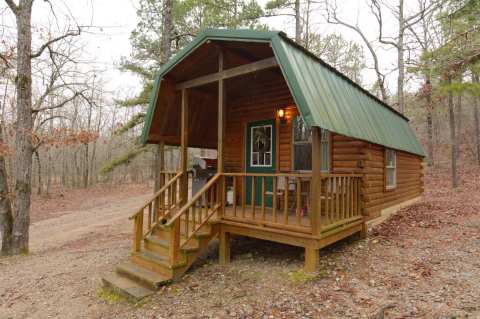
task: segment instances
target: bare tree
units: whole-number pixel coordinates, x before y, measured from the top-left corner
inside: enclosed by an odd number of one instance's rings
[[[455,126],[456,126],[454,106],[453,95],[452,89],[450,88],[448,92],[448,97],[447,99],[449,119],[450,131],[451,153],[451,163],[452,183],[452,187],[455,188],[458,186],[457,169],[457,141],[456,130]],[[452,83],[452,75],[448,73],[447,78],[447,84],[451,87]]]
[[[478,96],[474,96],[474,102],[473,106],[474,116],[474,130],[475,134],[476,150],[477,164],[479,164],[480,166],[480,126],[479,113],[479,109],[480,105]],[[472,81],[476,86],[480,85],[479,77],[478,73],[473,70],[472,73]]]
[[[419,7],[417,11],[408,16],[405,16],[405,0],[397,0],[397,6],[393,7],[381,0],[371,0],[370,8],[378,23],[379,30],[378,35],[378,39],[380,43],[392,46],[397,50],[397,67],[398,71],[397,84],[397,94],[398,110],[403,114],[405,110],[405,94],[404,90],[405,76],[405,53],[406,49],[405,44],[405,38],[407,30],[411,28],[425,17],[430,12],[438,8],[439,4],[437,0],[419,0]],[[384,36],[384,25],[383,10],[389,10],[392,16],[397,19],[398,29],[397,36],[392,38]]]
[[[3,140],[3,126],[1,121],[0,124],[0,228],[2,235],[2,245],[0,255],[6,255],[10,253],[9,249],[12,245],[13,225],[13,220],[12,209],[6,171],[6,168],[4,156],[7,150]]]
[[[356,32],[360,36],[368,50],[369,51],[374,63],[373,67],[375,71],[377,79],[376,83],[379,88],[381,95],[381,99],[386,102],[388,102],[388,96],[387,91],[385,85],[385,74],[380,71],[380,66],[378,56],[376,51],[373,46],[372,41],[370,41],[360,27],[358,21],[354,24],[348,22],[339,17],[336,1],[333,2],[333,4],[328,1],[324,1],[325,12],[324,10],[327,22],[331,24],[341,25],[347,28]]]
[[[424,10],[420,10],[421,13],[417,24],[408,25],[409,32],[418,47],[419,54],[413,56],[406,61],[409,65],[413,66],[416,71],[420,73],[424,82],[421,91],[421,95],[425,100],[425,107],[426,115],[425,122],[427,134],[427,166],[434,166],[434,151],[433,124],[434,104],[432,99],[433,89],[432,77],[433,69],[432,61],[428,58],[429,52],[435,49],[439,44],[435,41],[440,33],[435,17],[436,12],[432,10],[428,12]],[[421,9],[424,5],[424,0],[418,0],[418,4]]]
[[[32,142],[32,132],[35,112],[40,111],[32,109],[32,59],[39,57],[55,43],[71,36],[80,35],[80,29],[68,32],[58,37],[49,40],[39,47],[37,51],[32,51],[32,37],[31,24],[33,0],[20,0],[18,5],[12,0],[5,0],[16,20],[17,32],[16,79],[15,87],[17,96],[16,103],[16,118],[17,122],[15,136],[15,150],[14,157],[15,165],[14,178],[15,182],[13,192],[13,208],[12,239],[10,243],[2,243],[2,250],[7,254],[14,254],[27,253],[29,245],[30,206],[31,194],[32,158],[34,150]]]

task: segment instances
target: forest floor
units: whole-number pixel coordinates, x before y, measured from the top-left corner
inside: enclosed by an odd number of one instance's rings
[[[30,255],[0,259],[0,318],[270,318],[480,318],[480,173],[473,169],[462,172],[462,187],[455,191],[450,190],[446,171],[426,174],[426,194],[421,201],[405,209],[370,231],[369,239],[347,239],[321,251],[321,272],[315,278],[302,273],[302,249],[256,240],[237,238],[232,243],[232,264],[225,266],[218,265],[215,245],[180,282],[165,287],[152,297],[138,304],[132,304],[101,289],[100,276],[128,257],[132,224],[125,218],[149,196],[134,187],[125,192],[116,190],[98,195],[93,192],[79,201],[66,201],[58,210],[55,197],[40,204],[37,198],[34,202],[35,211],[31,231],[31,251]]]

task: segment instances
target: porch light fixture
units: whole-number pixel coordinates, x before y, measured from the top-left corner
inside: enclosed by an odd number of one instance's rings
[[[277,111],[277,115],[281,122],[282,123],[284,123],[286,120],[286,113],[284,108],[279,108]]]

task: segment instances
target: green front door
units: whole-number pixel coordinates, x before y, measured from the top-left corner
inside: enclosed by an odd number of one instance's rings
[[[251,173],[274,173],[276,160],[275,139],[276,133],[275,120],[267,120],[248,123],[246,135],[246,172]],[[255,192],[255,205],[262,205],[262,178],[256,177],[255,180],[251,177],[246,177],[246,203],[252,204],[252,185],[254,181]],[[265,179],[265,190],[266,196],[265,204],[268,208],[272,206],[272,178],[269,177]]]

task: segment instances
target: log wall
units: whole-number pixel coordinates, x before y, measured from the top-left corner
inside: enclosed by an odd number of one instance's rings
[[[416,197],[422,194],[423,190],[423,173],[422,158],[405,152],[396,151],[397,179],[397,184],[395,188],[390,190],[386,190],[385,179],[385,147],[343,136],[334,133],[332,149],[333,161],[333,173],[360,173],[364,175],[363,184],[363,194],[365,211],[371,219],[379,216],[381,210]]]

